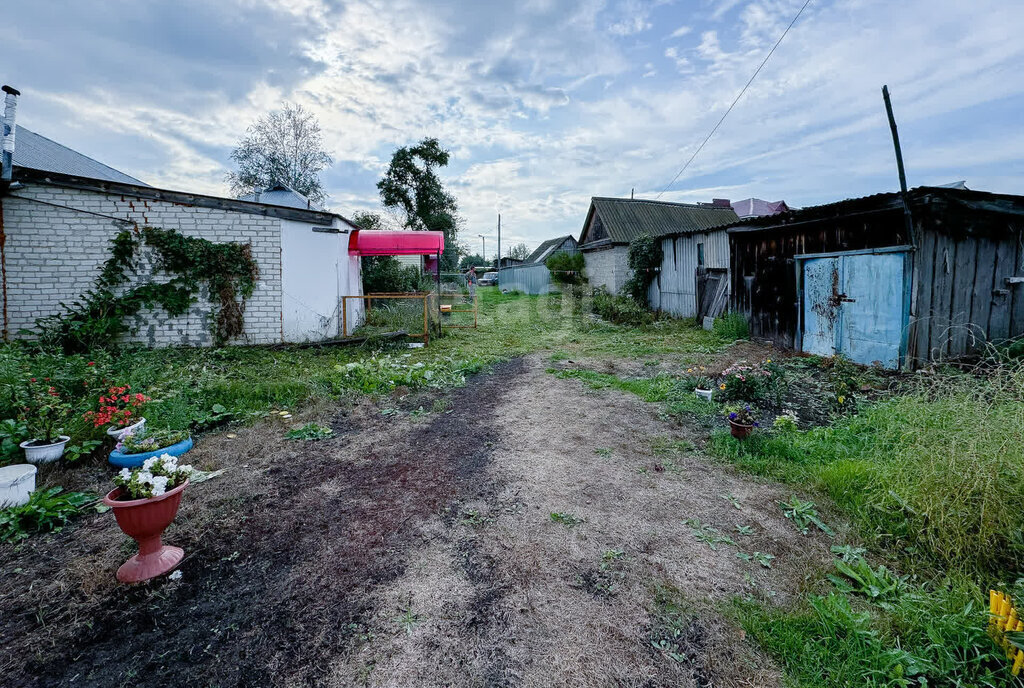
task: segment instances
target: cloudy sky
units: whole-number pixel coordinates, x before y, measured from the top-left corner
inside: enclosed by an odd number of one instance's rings
[[[346,214],[379,206],[375,185],[395,147],[436,135],[454,156],[443,175],[460,202],[467,245],[476,249],[480,232],[493,237],[496,214],[502,212],[504,245],[524,240],[531,248],[547,237],[579,232],[592,195],[657,197],[711,129],[801,6],[804,0],[520,0],[500,2],[473,0],[334,2],[323,0],[179,0],[172,2],[49,0],[5,6],[0,44],[0,80],[22,90],[18,123],[157,186],[224,195],[230,150],[254,119],[285,100],[298,101],[317,113],[334,166],[323,175],[332,209]],[[886,82],[892,91],[911,186],[965,180],[971,188],[1024,194],[1024,2],[1008,0],[814,0],[716,135],[662,199],[686,201],[756,197],[804,205],[895,189],[898,181],[879,87]]]

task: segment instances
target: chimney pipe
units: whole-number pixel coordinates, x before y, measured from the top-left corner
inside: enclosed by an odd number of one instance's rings
[[[17,103],[17,98],[21,92],[8,85],[3,85],[1,90],[5,93],[5,106],[0,134],[2,134],[2,158],[0,166],[0,182],[10,182],[12,178],[13,158],[15,143],[15,118]]]

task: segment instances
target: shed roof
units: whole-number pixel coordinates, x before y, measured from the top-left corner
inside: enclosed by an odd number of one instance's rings
[[[148,186],[143,182],[85,155],[34,132],[20,125],[16,125],[15,148],[13,156],[13,164],[18,167],[56,173],[143,186]]]
[[[579,243],[583,245],[587,244],[587,232],[595,211],[601,219],[611,244],[628,243],[641,235],[660,236],[669,234],[697,232],[724,226],[734,222],[738,219],[734,210],[730,207],[665,202],[641,199],[624,199],[600,197],[593,197]]]
[[[546,261],[550,254],[567,240],[571,240],[575,242],[575,238],[571,235],[566,235],[543,241],[525,260],[526,263],[537,263]]]
[[[749,217],[772,215],[788,211],[789,207],[784,200],[773,202],[766,201],[758,198],[750,198],[730,203],[733,209],[741,219]]]
[[[887,192],[794,210],[775,215],[742,219],[726,228],[729,233],[762,231],[779,228],[794,224],[853,214],[859,214],[902,209],[902,201],[900,192]],[[912,213],[915,208],[942,201],[952,207],[971,212],[985,212],[1024,217],[1024,196],[992,193],[967,189],[957,186],[920,186],[907,191]]]

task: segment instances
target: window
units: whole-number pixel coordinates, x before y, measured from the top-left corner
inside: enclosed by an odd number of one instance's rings
[[[698,267],[703,267],[705,263],[704,252],[704,243],[697,243],[697,263]]]

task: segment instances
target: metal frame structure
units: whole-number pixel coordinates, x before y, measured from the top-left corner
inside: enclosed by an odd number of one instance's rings
[[[428,302],[432,294],[428,292],[415,292],[411,293],[378,293],[363,295],[347,295],[341,297],[342,305],[342,337],[348,337],[347,318],[347,299],[358,299],[367,301],[367,308],[373,299],[421,299],[423,303],[423,324],[424,328],[422,333],[406,333],[406,337],[422,339],[425,347],[429,342]]]

